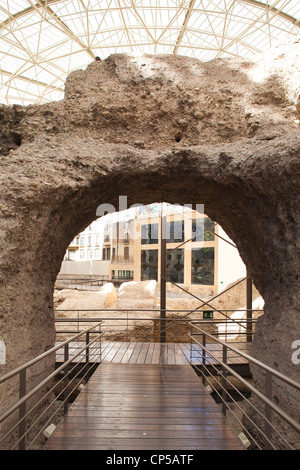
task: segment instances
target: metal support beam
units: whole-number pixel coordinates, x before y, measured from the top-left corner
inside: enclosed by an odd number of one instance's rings
[[[173,53],[174,54],[176,54],[177,53],[180,46],[181,42],[186,30],[191,14],[195,4],[195,0],[191,0],[185,17],[184,22],[174,48]]]
[[[163,213],[163,209],[161,209],[160,226],[160,342],[165,344],[166,338],[165,328],[166,308],[166,217]]]

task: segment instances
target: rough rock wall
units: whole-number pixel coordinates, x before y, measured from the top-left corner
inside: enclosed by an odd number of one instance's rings
[[[0,236],[1,240],[0,271],[0,303],[1,337],[7,348],[7,365],[0,368],[2,372],[45,350],[54,342],[52,289],[66,248],[75,235],[95,219],[97,206],[103,203],[111,203],[118,211],[119,195],[128,195],[128,204],[161,201],[183,204],[205,203],[205,213],[220,224],[235,242],[260,294],[265,298],[266,313],[259,323],[253,347],[253,354],[295,378],[300,378],[299,368],[291,362],[291,343],[300,336],[299,263],[299,210],[300,138],[298,116],[294,98],[297,94],[300,69],[300,46],[297,41],[272,51],[253,62],[238,60],[218,60],[206,63],[180,56],[146,56],[139,58],[123,55],[114,55],[101,62],[94,62],[87,69],[73,72],[66,81],[65,100],[40,106],[1,106]]]
[[[211,145],[238,140],[242,137],[270,140],[280,136],[281,132],[296,116],[293,96],[297,93],[297,84],[289,82],[286,88],[286,54],[277,54],[276,58],[269,54],[265,60],[255,64],[238,59],[220,60],[203,63],[186,57],[174,56],[146,56],[136,58],[125,55],[113,55],[103,62],[93,62],[87,69],[74,72],[66,79],[65,98],[62,102],[24,108],[19,106],[1,107],[1,151],[3,155],[22,144],[35,141],[39,135],[49,142],[56,136],[65,136],[71,133],[77,137],[98,139],[98,143],[127,144],[136,148],[161,151],[207,144]]]

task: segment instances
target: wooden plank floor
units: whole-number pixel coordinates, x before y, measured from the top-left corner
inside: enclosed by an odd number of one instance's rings
[[[218,406],[204,387],[190,365],[111,363],[107,362],[100,365],[70,408],[68,413],[47,442],[45,450],[182,450],[186,449],[195,450],[242,450],[242,445],[228,427],[227,423]],[[145,361],[150,349],[144,352]]]
[[[118,363],[141,364],[160,364],[161,362],[171,365],[183,365],[189,363],[191,355],[191,347],[189,343],[168,343],[130,342],[103,341],[101,347],[101,363]],[[222,345],[215,343],[211,343],[206,346],[217,358],[222,359]],[[240,364],[248,362],[230,350],[228,352],[228,364]],[[202,351],[199,346],[197,350],[193,348],[192,354],[193,364],[198,364],[202,363]],[[96,349],[90,348],[90,360],[96,362],[100,362],[100,352],[97,345]],[[84,343],[72,343],[70,349],[69,356],[71,357],[78,350],[84,346]],[[249,354],[249,343],[240,343],[233,345],[243,351]],[[63,351],[58,349],[57,356],[57,362],[63,361]],[[84,360],[84,352],[75,361],[80,361]],[[214,359],[209,358],[209,363],[216,363]]]
[[[102,359],[102,363],[118,363],[141,364],[159,364],[162,362],[171,365],[181,365],[189,363],[189,344],[183,345],[176,343],[147,343],[143,342],[129,343],[116,343],[104,342],[102,346],[102,351],[101,355]]]

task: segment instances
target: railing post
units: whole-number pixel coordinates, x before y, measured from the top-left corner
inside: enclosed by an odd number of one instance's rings
[[[67,365],[64,369],[64,413],[65,415],[68,411],[68,385],[69,381],[68,374],[68,367]],[[69,359],[69,343],[67,343],[64,347],[64,362],[67,362]]]
[[[203,338],[202,341],[203,345],[202,352],[202,359],[203,369],[202,382],[204,386],[206,382],[205,374],[206,356],[206,352],[204,348],[206,347],[206,335],[203,331],[202,338]]]
[[[222,370],[222,381],[221,379],[222,385],[222,412],[226,417],[226,412],[227,408],[226,404],[227,400],[227,381],[226,377],[227,375],[227,371],[225,367],[223,365]],[[223,345],[223,363],[226,364],[227,364],[227,346],[225,345]]]
[[[190,327],[190,365],[193,365],[192,354],[193,356],[193,325],[191,322]]]
[[[252,306],[252,279],[248,276],[248,272],[247,274],[246,287],[246,309],[247,307],[246,320],[247,318],[246,324],[247,338],[247,342],[252,342],[252,333],[253,335],[252,328],[253,313]]]
[[[265,450],[269,450],[273,448],[269,441],[271,441],[272,435],[272,428],[271,424],[272,414],[272,410],[270,406],[266,403],[265,404],[265,433],[267,440],[266,438],[265,445]],[[272,400],[272,374],[270,371],[266,370],[265,381],[265,396],[270,400]]]
[[[166,318],[166,258],[166,238],[167,238],[166,234],[167,230],[166,217],[163,213],[163,207],[161,207],[160,224],[160,342],[165,344],[166,340],[166,330],[165,332],[166,324],[165,320]]]
[[[87,332],[86,335],[86,363],[89,363],[89,345],[88,347],[89,343],[89,332]]]
[[[99,335],[100,333],[99,340],[99,362],[101,365],[102,359],[102,338],[101,331],[102,333],[101,327],[101,323],[99,326]]]
[[[26,402],[25,402],[20,405],[19,410],[19,450],[26,450],[26,438],[25,434],[26,426],[25,420],[26,408]],[[26,394],[26,369],[24,369],[20,371],[19,378],[19,399],[23,398]]]

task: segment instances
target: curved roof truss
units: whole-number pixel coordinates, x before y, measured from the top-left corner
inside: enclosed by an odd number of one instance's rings
[[[127,52],[134,55],[145,53],[179,54],[186,55],[206,61],[216,58],[234,56],[249,57],[266,50],[276,42],[284,39],[288,36],[300,36],[300,5],[298,0],[267,0],[263,2],[255,0],[53,0],[6,0],[5,7],[0,5],[0,101],[7,104],[16,103],[24,104],[41,103],[62,98],[66,76],[73,70],[84,67],[98,56],[103,59],[112,53]]]

